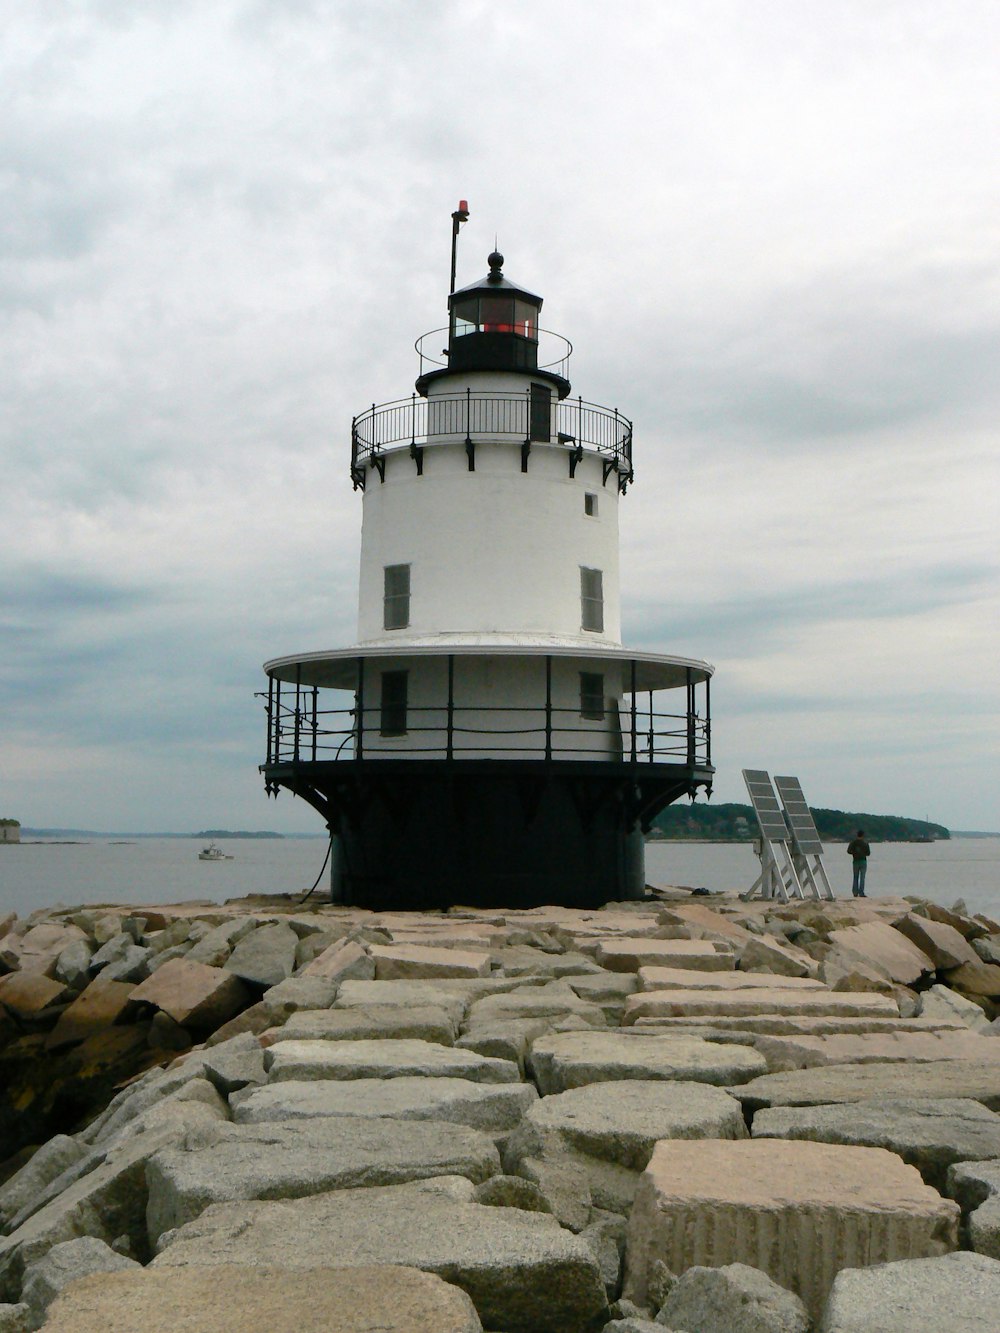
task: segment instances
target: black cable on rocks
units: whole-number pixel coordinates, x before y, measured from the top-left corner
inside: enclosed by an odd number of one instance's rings
[[[333,838],[331,835],[323,862],[321,868],[317,877],[310,889],[306,892],[297,905],[300,905],[306,901],[318,887],[330,858],[332,850]]]

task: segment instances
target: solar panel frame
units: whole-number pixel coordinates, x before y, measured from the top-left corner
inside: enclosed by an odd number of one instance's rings
[[[742,770],[744,781],[763,836],[771,843],[787,843],[789,834],[782,809],[774,793],[770,776],[765,770]]]
[[[799,779],[794,776],[775,776],[774,784],[781,798],[798,850],[804,855],[823,855],[823,846],[812,813],[805,799]]]

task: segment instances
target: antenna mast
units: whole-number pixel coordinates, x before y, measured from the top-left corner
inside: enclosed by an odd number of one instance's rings
[[[460,227],[469,217],[468,201],[460,200],[458,208],[452,215],[451,267],[450,276],[449,294],[454,292],[456,280],[457,242]]]

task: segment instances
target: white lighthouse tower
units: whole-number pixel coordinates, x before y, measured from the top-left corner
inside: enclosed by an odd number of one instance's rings
[[[351,476],[364,498],[357,643],[345,648],[296,654],[268,661],[268,756],[262,767],[269,794],[284,786],[313,805],[325,819],[333,840],[332,899],[374,907],[440,907],[458,903],[516,906],[557,903],[585,906],[644,893],[643,833],[658,809],[712,783],[708,663],[683,657],[628,651],[621,644],[618,539],[619,506],[632,478],[632,424],[617,411],[570,396],[568,341],[539,328],[542,299],[505,277],[500,253],[492,253],[486,277],[449,295],[449,326],[419,339],[420,371],[412,397],[369,408],[353,421]]]

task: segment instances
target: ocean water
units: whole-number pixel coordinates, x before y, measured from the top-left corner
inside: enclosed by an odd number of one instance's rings
[[[198,861],[201,842],[189,839],[139,839],[129,842],[95,838],[75,844],[42,841],[0,846],[0,918],[12,910],[22,917],[42,907],[105,903],[159,903],[198,900],[216,902],[253,893],[305,893],[320,874],[326,851],[325,839],[230,839],[219,844],[234,859],[216,863]],[[1000,917],[1000,838],[955,839],[931,844],[873,843],[867,883],[868,895],[915,894],[948,906],[963,897],[970,910]],[[656,886],[705,887],[712,891],[746,891],[756,878],[759,864],[750,844],[651,842],[646,849],[647,881]],[[829,844],[823,859],[837,896],[850,894],[851,862],[842,844]],[[329,883],[325,871],[317,894]]]

